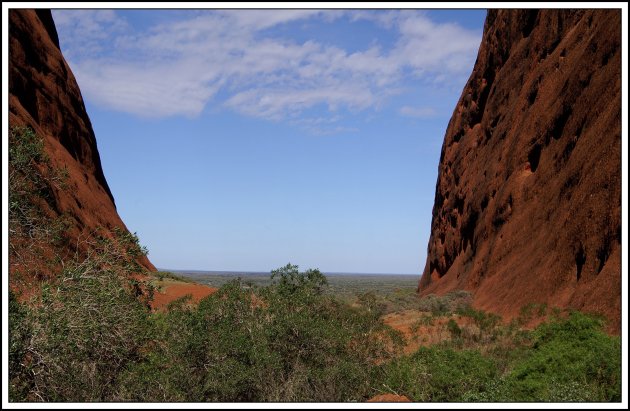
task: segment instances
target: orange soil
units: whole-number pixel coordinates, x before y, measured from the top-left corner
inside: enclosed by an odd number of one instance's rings
[[[423,324],[419,321],[423,318],[431,315],[429,313],[413,310],[407,310],[400,312],[392,313],[385,316],[383,318],[385,324],[403,333],[406,344],[404,348],[404,353],[409,354],[416,351],[419,347],[433,345],[451,338],[451,334],[446,326],[451,317],[460,327],[471,323],[471,319],[466,317],[462,317],[458,315],[454,315],[450,317],[434,317],[431,324]]]
[[[368,400],[367,402],[410,402],[412,401],[405,396],[404,396],[393,394],[380,394]]]
[[[205,297],[217,291],[217,288],[209,287],[201,284],[183,283],[174,283],[169,285],[164,286],[161,292],[155,291],[153,300],[151,302],[151,308],[155,310],[161,309],[167,306],[171,302],[187,295],[191,295],[193,303],[197,303]]]

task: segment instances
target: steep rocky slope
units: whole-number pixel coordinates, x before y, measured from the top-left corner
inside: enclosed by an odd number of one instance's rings
[[[68,234],[70,247],[80,238],[86,239],[96,228],[102,228],[104,236],[116,227],[127,230],[117,213],[113,197],[103,174],[95,137],[78,85],[60,50],[58,38],[50,10],[9,10],[9,116],[10,126],[28,126],[44,139],[44,148],[54,168],[67,169],[68,175],[65,189],[55,189],[53,202],[48,213],[68,216],[70,229]],[[147,258],[143,257],[140,263],[149,270],[156,270]]]
[[[477,60],[448,126],[440,159],[427,261],[418,287],[421,294],[442,293],[459,288],[475,291],[474,305],[512,318],[525,305],[532,302],[601,313],[611,320],[612,328],[620,325],[621,297],[621,14],[619,10],[489,10]]]

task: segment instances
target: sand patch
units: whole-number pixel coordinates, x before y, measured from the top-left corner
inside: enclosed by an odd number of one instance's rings
[[[219,289],[204,285],[193,283],[165,282],[154,293],[153,299],[150,304],[153,310],[160,310],[167,306],[169,303],[187,295],[192,297],[191,301],[196,304],[202,299],[217,291]]]

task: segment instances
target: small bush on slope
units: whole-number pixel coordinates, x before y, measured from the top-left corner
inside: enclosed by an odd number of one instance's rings
[[[128,277],[136,265],[135,257],[141,250],[132,237],[122,235],[113,240],[100,238],[84,261],[68,263],[61,277],[53,283],[44,285],[41,298],[37,300],[26,316],[19,315],[26,307],[16,306],[10,312],[12,322],[25,318],[29,321],[19,327],[29,330],[29,337],[20,359],[12,359],[12,379],[17,387],[21,387],[15,394],[15,400],[44,401],[110,401],[117,387],[117,378],[129,363],[137,360],[139,352],[147,340],[148,310],[134,292],[134,284]],[[21,333],[17,331],[11,337],[12,346],[20,342]]]
[[[11,127],[9,137],[9,256],[13,285],[30,278],[48,279],[50,268],[60,261],[46,261],[45,257],[54,254],[50,251],[63,244],[65,240],[64,234],[69,223],[65,216],[54,217],[49,211],[53,206],[54,191],[64,189],[67,181],[67,170],[54,168],[45,152],[43,139],[27,127]]]
[[[64,259],[65,232],[67,228],[67,218],[55,216],[53,203],[54,191],[66,189],[67,170],[54,168],[45,152],[43,139],[26,127],[11,127],[9,146],[9,217],[11,285],[24,290],[22,279],[34,277],[45,284],[56,276],[50,275],[54,267],[64,267],[58,278],[43,286],[43,294],[27,305],[22,305],[14,293],[10,291],[9,304],[9,396],[12,401],[89,400],[101,400],[108,397],[119,369],[133,357],[133,352],[139,344],[134,342],[146,312],[132,293],[133,287],[127,283],[130,274],[139,270],[134,258],[147,251],[139,246],[135,235],[114,229],[115,239],[91,239],[87,257],[80,262],[78,256]]]
[[[496,377],[495,367],[493,361],[472,350],[456,351],[450,348],[436,347],[423,347],[410,356],[396,360],[384,367],[385,376],[382,385],[384,389],[401,395],[405,395],[413,401],[428,402],[453,402],[462,401],[468,392],[480,392]]]
[[[32,325],[29,317],[29,312],[27,308],[20,304],[13,292],[9,290],[9,392],[9,397],[12,399],[18,398],[22,399],[28,396],[29,389],[32,384],[31,375],[28,368],[24,363],[28,350],[29,343],[32,335]]]
[[[602,321],[587,315],[575,312],[566,319],[558,319],[541,325],[531,333],[530,338],[522,341],[523,346],[513,347],[519,353],[515,355],[498,347],[484,355],[472,350],[454,350],[447,344],[421,349],[410,356],[401,358],[383,367],[382,387],[387,391],[407,396],[414,401],[467,402],[584,402],[589,401],[602,402],[621,401],[621,358],[619,337],[611,337],[601,331]]]

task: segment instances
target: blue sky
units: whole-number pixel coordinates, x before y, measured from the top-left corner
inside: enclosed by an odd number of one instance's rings
[[[149,257],[158,268],[267,271],[288,263],[330,272],[403,273],[420,274],[425,261],[441,144],[450,116],[475,62],[486,10],[54,10],[54,16],[64,54],[77,78],[95,131],[104,171],[122,219],[149,249]]]

